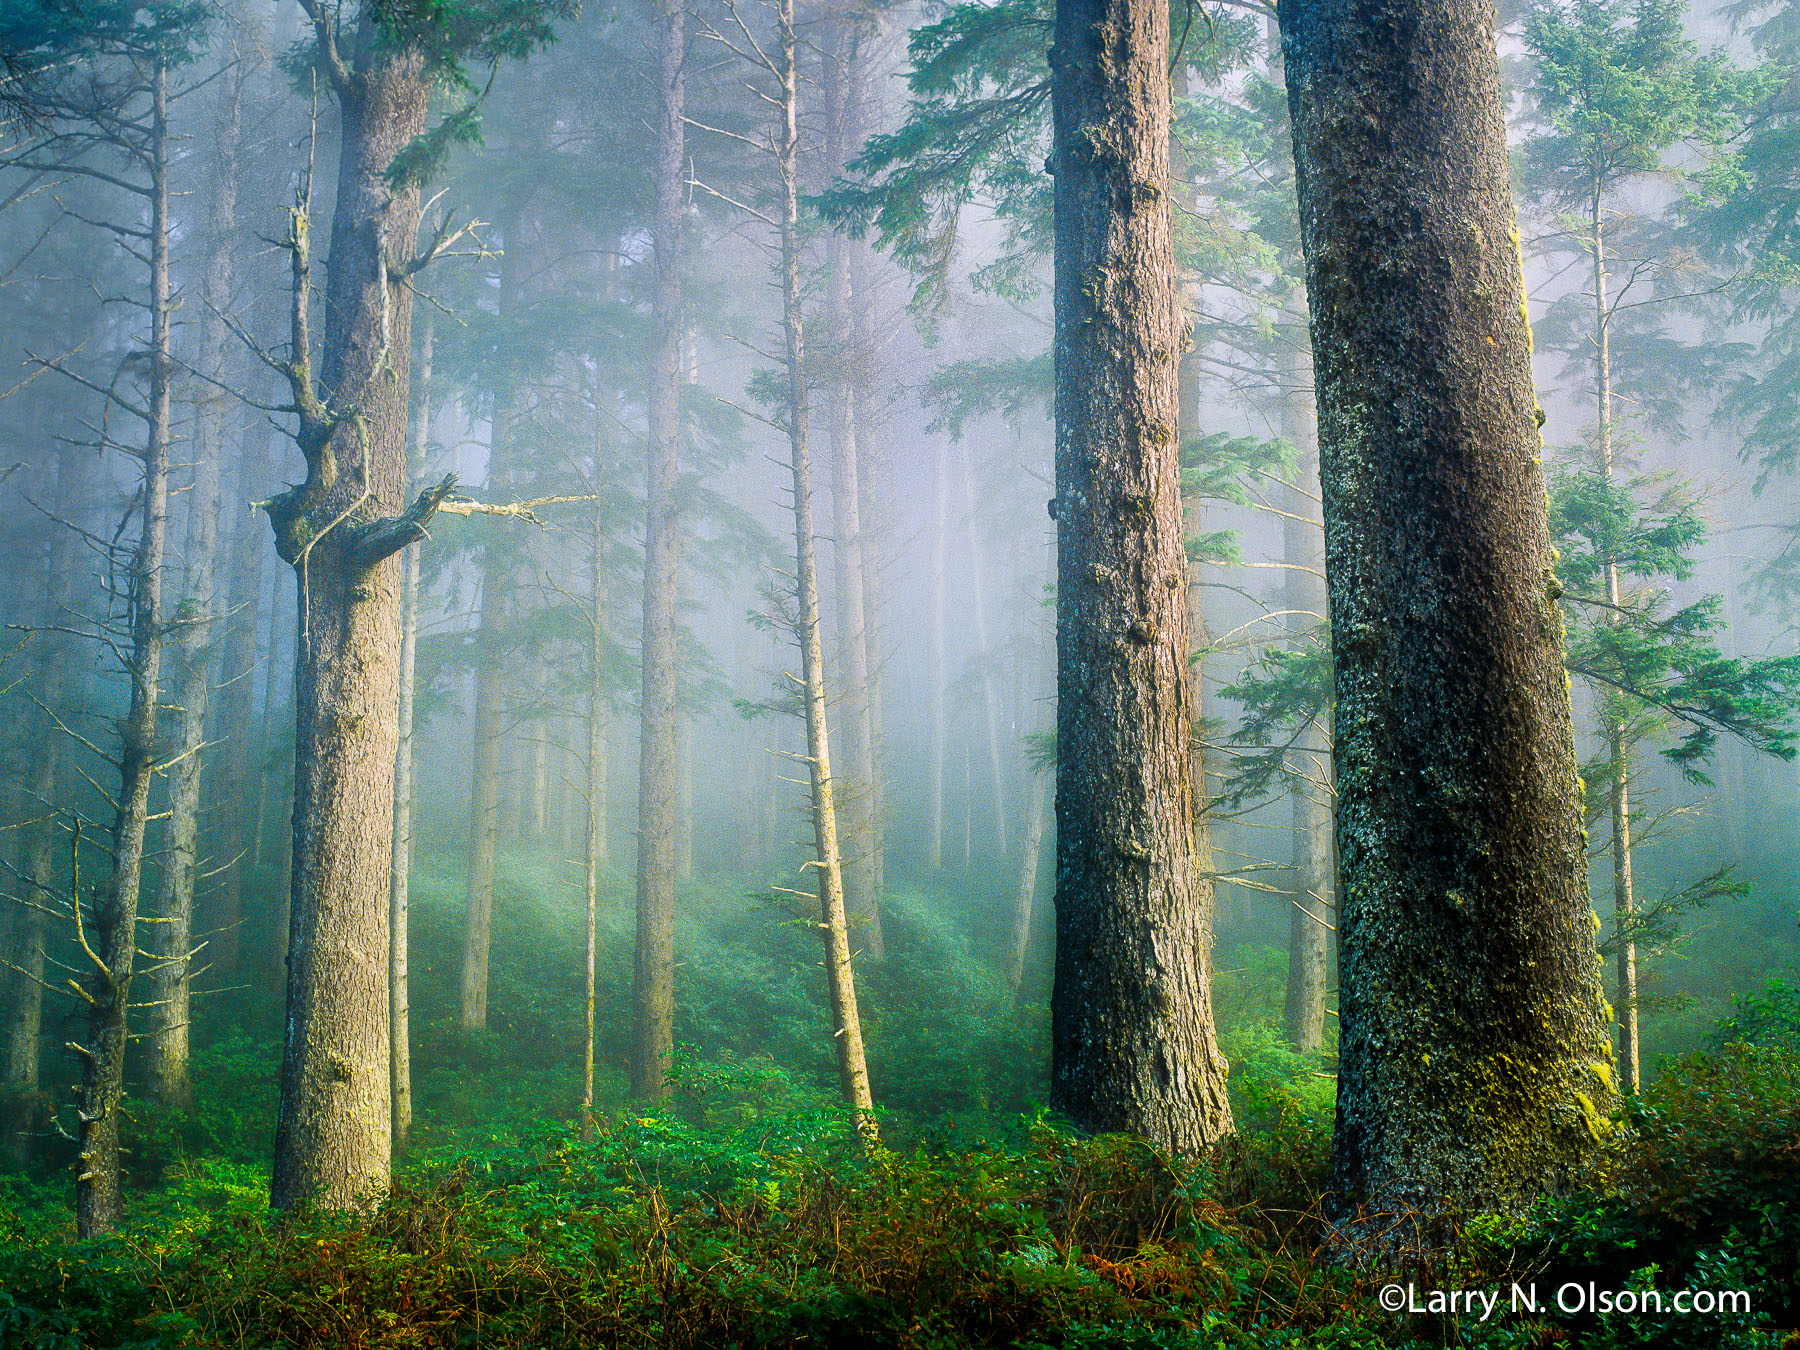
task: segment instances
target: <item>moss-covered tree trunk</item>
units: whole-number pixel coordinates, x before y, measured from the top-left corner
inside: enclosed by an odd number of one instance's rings
[[[1058,524],[1057,952],[1052,1011],[1052,1104],[1086,1129],[1132,1131],[1174,1151],[1194,1152],[1232,1128],[1222,1061],[1211,1024],[1208,883],[1196,858],[1186,566],[1179,485],[1177,364],[1182,343],[1170,230],[1168,9],[1152,0],[1059,0],[1051,53],[1055,191],[1056,517]]]
[[[1437,1246],[1458,1214],[1517,1205],[1571,1174],[1602,1133],[1612,1085],[1585,871],[1580,802],[1539,447],[1518,239],[1510,195],[1492,5],[1447,0],[1284,0],[1281,11],[1319,404],[1327,568],[1336,675],[1341,1047],[1332,1211],[1340,1255],[1387,1260]]]
[[[297,209],[291,246],[295,272],[293,386],[307,479],[268,504],[278,552],[298,573],[295,761],[286,1021],[271,1200],[281,1210],[311,1201],[333,1208],[362,1207],[386,1190],[391,1168],[389,913],[399,666],[399,550],[418,540],[447,483],[402,513],[405,488],[412,291],[403,281],[421,214],[417,187],[390,187],[388,166],[425,129],[431,82],[420,55],[380,35],[376,5],[366,4],[355,23],[335,32],[321,6],[314,29],[326,46],[323,66],[340,108],[341,133],[319,381],[307,369],[308,218]]]
[[[658,67],[659,115],[655,177],[652,386],[648,398],[648,448],[642,642],[642,699],[639,773],[637,891],[630,1090],[635,1099],[661,1099],[668,1094],[667,1074],[673,1047],[674,916],[676,771],[680,711],[677,668],[680,529],[677,495],[681,459],[680,414],[685,176],[685,101],[686,8],[684,0],[671,0],[657,21],[661,30]]]

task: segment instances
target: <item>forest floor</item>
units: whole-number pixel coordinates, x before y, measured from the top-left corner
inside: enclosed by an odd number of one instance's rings
[[[544,960],[569,934],[552,866],[519,861],[500,900],[490,1027],[459,1032],[448,1003],[456,910],[452,873],[422,871],[414,941],[418,1125],[389,1197],[369,1216],[271,1215],[266,1202],[278,1021],[270,998],[239,996],[198,1043],[193,1113],[134,1104],[127,1228],[100,1241],[74,1241],[65,1157],[0,1176],[0,1347],[456,1347],[1045,1347],[1710,1347],[1800,1347],[1800,991],[1780,984],[1742,1004],[1708,1050],[1669,1063],[1618,1119],[1613,1143],[1589,1188],[1516,1219],[1481,1219],[1443,1265],[1408,1276],[1415,1290],[1500,1290],[1536,1281],[1546,1305],[1538,1311],[1384,1312],[1381,1280],[1330,1269],[1316,1258],[1329,1151],[1332,1087],[1319,1059],[1296,1054],[1274,1033],[1256,952],[1228,964],[1220,993],[1240,1133],[1205,1159],[1173,1160],[1132,1139],[1077,1137],[1034,1105],[1043,1083],[1043,1008],[1017,1010],[965,933],[980,929],[946,897],[904,897],[894,905],[889,962],[861,971],[886,1148],[862,1152],[832,1101],[822,993],[805,933],[763,897],[697,889],[687,906],[676,1098],[656,1114],[622,1103],[618,1065],[602,1065],[609,1098],[586,1139],[575,1117],[580,970]],[[1560,1312],[1548,1293],[1567,1281],[1604,1290],[1749,1290],[1749,1313]],[[629,914],[602,914],[601,990],[629,988]],[[626,1009],[613,997],[601,1006],[601,1044],[622,1045]]]

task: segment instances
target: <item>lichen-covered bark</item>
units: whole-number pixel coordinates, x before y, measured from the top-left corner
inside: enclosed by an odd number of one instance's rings
[[[660,93],[653,234],[655,343],[648,408],[648,450],[642,644],[642,698],[639,779],[639,833],[630,1092],[635,1098],[660,1099],[668,1094],[667,1072],[673,1045],[675,815],[679,696],[677,676],[680,527],[676,494],[680,471],[681,332],[684,204],[686,6],[683,0],[671,0],[658,21],[661,31],[657,86]]]
[[[1195,857],[1188,620],[1177,442],[1177,364],[1181,345],[1168,206],[1168,7],[1150,0],[1059,0],[1051,52],[1056,226],[1055,313],[1058,563],[1057,955],[1052,1010],[1052,1104],[1086,1129],[1131,1131],[1173,1150],[1192,1153],[1231,1129],[1231,1119],[1210,1014],[1210,957],[1205,888]]]
[[[1446,0],[1284,0],[1281,12],[1319,400],[1327,571],[1336,668],[1341,1046],[1333,1211],[1341,1255],[1392,1260],[1438,1244],[1459,1213],[1516,1206],[1571,1174],[1602,1133],[1612,1085],[1582,847],[1580,799],[1550,548],[1518,245],[1509,188],[1492,7]],[[1403,1217],[1359,1224],[1359,1212]]]
[[[425,125],[431,84],[418,54],[380,41],[375,6],[365,5],[342,70],[333,76],[342,124],[318,396],[323,405],[302,411],[300,440],[309,467],[305,482],[268,505],[278,552],[299,574],[299,627],[296,646],[296,735],[285,1038],[270,1200],[283,1210],[311,1201],[336,1209],[366,1205],[386,1190],[391,1166],[389,975],[389,902],[398,698],[400,548],[420,537],[426,511],[400,516],[405,488],[412,292],[400,279],[418,229],[420,203],[417,188],[390,189],[385,171]]]

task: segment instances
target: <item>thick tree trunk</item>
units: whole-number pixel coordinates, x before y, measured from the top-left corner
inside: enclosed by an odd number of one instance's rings
[[[1518,242],[1510,191],[1492,8],[1442,0],[1284,0],[1281,10],[1318,391],[1329,603],[1335,654],[1340,897],[1340,1065],[1332,1211],[1340,1255],[1395,1261],[1439,1248],[1460,1213],[1513,1208],[1571,1176],[1602,1135],[1613,1090],[1586,881],[1580,798],[1550,546]]]
[[[355,418],[339,420],[315,408],[301,418],[308,479],[269,505],[278,551],[299,573],[293,847],[285,1040],[271,1197],[280,1210],[312,1201],[334,1209],[366,1206],[386,1190],[392,1164],[389,1001],[389,910],[399,666],[399,549],[421,537],[431,503],[423,501],[399,518],[405,486],[412,291],[399,280],[419,224],[418,189],[391,190],[386,175],[397,154],[425,129],[431,81],[418,54],[381,43],[373,6],[365,6],[337,85],[342,127],[322,346],[321,399],[326,409],[354,407]]]
[[[168,506],[167,476],[174,369],[171,346],[170,205],[166,69],[159,58],[153,66],[148,151],[150,164],[149,305],[150,315],[148,425],[143,465],[142,524],[131,567],[130,705],[120,729],[120,780],[111,835],[112,864],[109,878],[95,894],[89,924],[82,924],[82,888],[77,877],[71,897],[79,941],[88,960],[82,987],[87,1010],[84,1044],[75,1047],[83,1065],[75,1103],[80,1124],[76,1195],[77,1232],[84,1238],[113,1230],[123,1219],[120,1168],[120,1133],[128,1010],[138,938],[138,912],[154,760],[163,645],[162,587]]]
[[[1308,727],[1289,755],[1288,767],[1293,847],[1293,890],[1289,912],[1288,973],[1284,1020],[1287,1038],[1299,1050],[1310,1053],[1321,1049],[1325,1031],[1329,953],[1334,933],[1335,880],[1331,866],[1332,820],[1329,798],[1323,785],[1330,782],[1331,749],[1328,721]],[[1285,362],[1281,430],[1296,452],[1295,474],[1282,518],[1286,621],[1295,642],[1301,642],[1322,621],[1326,607],[1322,529],[1312,521],[1317,514],[1318,444],[1310,358],[1298,352]]]
[[[650,390],[642,644],[642,705],[639,775],[637,898],[630,1089],[634,1098],[659,1100],[668,1096],[667,1074],[673,1047],[674,910],[676,758],[679,717],[677,664],[680,527],[676,494],[681,465],[680,422],[683,250],[686,0],[671,0],[662,18],[658,84],[660,95],[653,233],[655,343]]]
[[[1131,1131],[1178,1153],[1196,1152],[1232,1128],[1224,1071],[1212,1026],[1208,881],[1196,848],[1188,621],[1177,437],[1177,362],[1181,343],[1168,205],[1168,7],[1148,0],[1059,0],[1051,52],[1056,234],[1056,375],[1058,571],[1057,955],[1052,1010],[1052,1104],[1085,1129]]]

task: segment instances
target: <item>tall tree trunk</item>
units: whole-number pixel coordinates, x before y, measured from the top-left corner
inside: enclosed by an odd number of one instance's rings
[[[481,607],[475,657],[475,708],[472,745],[470,854],[459,970],[458,1026],[470,1030],[486,1027],[497,843],[512,796],[503,780],[502,754],[507,737],[506,672],[514,656],[508,646],[507,593],[512,581],[514,553],[506,540],[490,536],[483,550]],[[518,407],[515,373],[495,367],[487,476],[490,488],[511,481],[511,438]],[[518,322],[524,265],[519,213],[515,210],[504,227],[504,250],[500,270],[499,307],[502,324]],[[529,797],[529,777],[521,776]]]
[[[171,345],[170,212],[167,69],[159,56],[152,64],[148,143],[151,230],[148,239],[150,340],[147,433],[143,463],[142,526],[131,564],[130,705],[121,727],[120,780],[111,835],[111,874],[93,896],[91,925],[81,923],[82,895],[78,879],[71,896],[79,940],[89,963],[82,990],[87,1012],[84,1045],[75,1046],[83,1067],[75,1104],[80,1125],[76,1196],[77,1232],[83,1238],[112,1231],[123,1219],[120,1168],[120,1132],[128,1009],[138,937],[138,911],[154,760],[163,645],[162,579],[167,529],[167,470],[171,431],[171,390],[174,373]]]
[[[224,819],[219,855],[225,866],[220,885],[212,949],[215,964],[228,976],[235,976],[241,968],[242,930],[245,925],[244,882],[252,863],[258,799],[264,791],[257,763],[264,739],[253,713],[257,660],[257,631],[260,612],[266,539],[261,523],[247,514],[248,503],[257,497],[258,471],[271,459],[272,427],[259,416],[242,442],[231,510],[240,520],[231,549],[230,583],[221,648],[221,687],[226,696],[215,702],[215,738],[223,743],[214,780]]]
[[[1289,909],[1288,974],[1284,1014],[1287,1038],[1301,1052],[1317,1052],[1324,1042],[1329,955],[1334,929],[1335,880],[1331,868],[1332,813],[1324,785],[1329,782],[1331,749],[1328,720],[1308,727],[1291,752],[1287,764],[1293,841],[1293,892]],[[1298,350],[1285,358],[1281,413],[1282,433],[1296,451],[1295,472],[1282,519],[1286,623],[1294,642],[1303,642],[1324,617],[1323,530],[1311,522],[1319,507],[1313,490],[1318,481],[1318,444],[1310,358]]]
[[[1390,1260],[1439,1248],[1459,1213],[1511,1209],[1575,1173],[1605,1131],[1612,1084],[1586,879],[1577,772],[1548,529],[1519,250],[1509,182],[1492,7],[1441,0],[1282,0],[1281,11],[1318,394],[1328,586],[1335,661],[1340,876],[1340,1065],[1332,1211],[1341,1256]]]
[[[834,1045],[843,1095],[853,1112],[857,1133],[867,1146],[878,1140],[851,961],[826,713],[827,695],[821,627],[809,437],[809,396],[803,313],[799,196],[799,129],[797,43],[793,0],[779,0],[778,19],[781,116],[777,159],[782,186],[781,267],[787,386],[787,427],[791,460],[796,551],[796,637],[800,652],[815,851],[814,865]]]
[[[1211,1016],[1208,884],[1196,846],[1186,570],[1180,494],[1177,363],[1181,341],[1169,216],[1168,9],[1152,0],[1058,0],[1051,60],[1054,137],[1058,577],[1057,950],[1052,1012],[1052,1104],[1085,1129],[1131,1131],[1175,1152],[1194,1153],[1230,1130],[1231,1116]]]
[[[1036,924],[1036,903],[1045,821],[1051,805],[1053,782],[1029,783],[1030,802],[1025,827],[1009,945],[1003,975],[1016,1003],[1022,994],[1024,971],[1032,933]]]
[[[1003,857],[1010,849],[999,731],[999,704],[994,675],[995,653],[990,649],[985,597],[987,588],[973,465],[964,462],[964,487],[970,574],[969,598],[981,681],[983,721],[988,764],[993,824],[993,851]]]
[[[436,488],[402,513],[405,486],[412,291],[401,280],[421,216],[418,188],[390,186],[388,166],[425,128],[432,80],[419,53],[383,38],[374,4],[362,6],[351,52],[343,53],[323,16],[314,27],[327,46],[324,62],[342,114],[319,389],[307,367],[305,213],[296,214],[294,386],[307,479],[269,504],[278,552],[298,572],[295,786],[285,1041],[271,1195],[278,1210],[312,1201],[334,1209],[366,1206],[386,1190],[391,1170],[389,911],[399,664],[399,550],[419,538],[442,493]]]
[[[872,959],[882,959],[885,947],[881,918],[881,846],[876,823],[877,795],[866,584],[869,565],[862,513],[863,497],[858,388],[866,377],[864,353],[856,340],[850,239],[835,231],[826,240],[826,311],[835,351],[827,402],[832,450],[832,493],[841,720],[844,753],[839,798],[842,811],[846,907],[854,935]],[[861,146],[862,136],[852,95],[852,68],[862,61],[862,24],[854,18],[836,25],[832,50],[825,60],[827,163],[845,165]]]
[[[1637,998],[1637,951],[1631,932],[1635,912],[1629,789],[1631,753],[1622,716],[1603,694],[1601,701],[1610,764],[1611,852],[1616,951],[1616,1014],[1619,1030],[1616,1066],[1623,1091],[1635,1094],[1641,1085]],[[1594,317],[1596,361],[1596,436],[1601,470],[1610,483],[1614,477],[1613,390],[1604,224],[1601,195],[1596,188],[1591,200],[1591,246],[1593,257]],[[1614,625],[1623,622],[1619,573],[1616,561],[1608,557],[1605,567],[1608,598]]]
[[[189,958],[199,860],[199,819],[210,696],[219,668],[220,637],[215,611],[218,540],[227,404],[224,388],[204,381],[225,378],[228,332],[224,319],[234,291],[237,220],[237,163],[243,72],[240,66],[223,73],[212,130],[218,167],[211,183],[198,368],[204,378],[197,391],[194,481],[191,488],[184,565],[183,623],[174,645],[176,735],[169,777],[170,820],[149,950],[157,960],[151,969],[147,1043],[147,1088],[153,1099],[185,1109],[193,1103],[190,1064],[191,968]]]
[[[17,970],[1,972],[0,984],[11,986],[5,1025],[0,1028],[0,1112],[8,1121],[0,1153],[24,1168],[33,1156],[33,1133],[44,1127],[45,1109],[40,1093],[40,1041],[42,1036],[46,925],[44,912],[65,892],[60,880],[68,822],[51,812],[51,804],[60,801],[63,778],[63,733],[46,717],[31,727],[37,738],[26,786],[24,814],[37,820],[18,832],[20,882],[27,905],[13,906],[10,960]],[[43,633],[32,682],[33,693],[42,706],[62,716],[73,691],[76,655],[66,634]],[[41,621],[54,624],[71,602],[77,559],[78,535],[59,528],[51,538],[41,578]],[[90,453],[69,443],[58,447],[55,499],[62,514],[77,517],[85,504],[93,470]]]
[[[390,905],[389,1001],[390,1017],[390,1088],[394,1150],[404,1151],[412,1128],[412,1080],[410,1060],[410,997],[409,930],[410,869],[413,847],[413,774],[417,635],[420,586],[420,558],[416,544],[402,551],[401,627]],[[430,438],[435,325],[428,315],[421,335],[417,400],[410,429],[409,476],[416,481],[422,477]]]
[[[947,579],[948,491],[947,449],[942,437],[932,438],[934,501],[932,545],[930,625],[926,672],[929,726],[927,828],[927,869],[934,876],[943,870],[945,807],[945,758],[947,739],[945,673],[945,620]]]
[[[606,623],[606,543],[610,522],[602,490],[607,467],[604,421],[599,420],[592,483],[596,498],[592,523],[589,625],[589,679],[585,761],[587,774],[584,868],[585,934],[584,951],[584,1026],[583,1081],[581,1104],[583,1138],[590,1138],[593,1131],[597,930],[597,903],[600,871],[606,864],[606,794],[608,707],[605,673]]]
[[[653,232],[655,341],[648,411],[648,451],[642,644],[642,703],[639,777],[637,895],[630,1086],[633,1098],[659,1100],[669,1095],[667,1076],[673,1045],[675,766],[679,720],[677,663],[680,527],[676,494],[681,465],[680,420],[684,192],[686,0],[670,0],[661,23],[658,87],[660,94]]]

